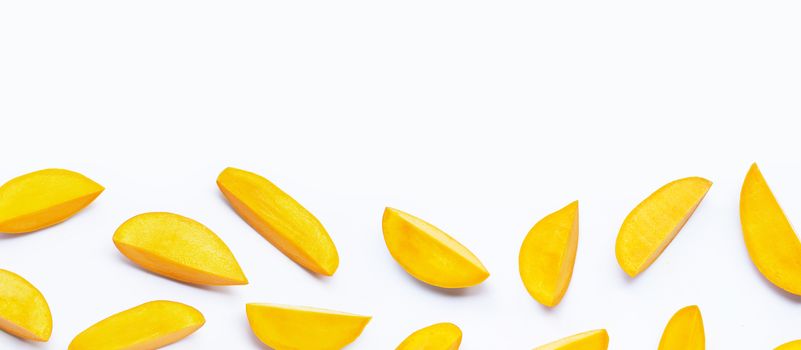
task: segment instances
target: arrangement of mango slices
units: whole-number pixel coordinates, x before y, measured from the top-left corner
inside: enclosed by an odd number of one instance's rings
[[[230,248],[211,229],[192,219],[174,213],[153,212],[136,215],[121,224],[113,235],[113,243],[122,254],[144,269],[172,280],[199,285],[244,285],[249,282]],[[227,167],[217,178],[218,187],[237,214],[276,248],[300,266],[319,275],[332,276],[339,266],[339,255],[330,235],[315,216],[266,178],[244,170]],[[491,275],[478,258],[465,246],[435,226],[415,216],[393,208],[385,208],[382,223],[383,235],[389,254],[410,276],[438,288],[468,288],[482,283]],[[700,177],[688,177],[665,184],[637,205],[624,220],[617,237],[615,254],[621,269],[633,279],[653,264],[692,216],[713,183]],[[758,167],[754,164],[746,175],[740,196],[740,217],[745,244],[752,261],[767,280],[789,293],[801,295],[801,244]],[[57,224],[72,217],[96,199],[105,189],[84,175],[64,169],[45,169],[14,178],[0,187],[0,233],[19,234],[37,231]],[[575,201],[539,220],[526,235],[519,250],[519,273],[524,286],[533,299],[547,307],[556,307],[566,294],[572,277],[579,239],[579,203]],[[204,326],[205,319],[199,310],[179,302],[162,300],[144,303],[101,320],[77,335],[69,345],[68,350],[156,349],[181,340]],[[372,317],[309,307],[251,303],[244,310],[254,335],[267,346],[277,350],[318,350],[341,349],[358,339]],[[42,293],[24,278],[12,272],[0,269],[0,329],[21,339],[44,342],[50,339],[53,327],[51,311]],[[667,324],[657,347],[661,350],[697,350],[705,348],[705,334],[700,309],[693,305],[678,310]],[[397,350],[456,350],[462,343],[462,331],[458,326],[444,321],[413,332],[397,346]],[[538,347],[534,350],[608,349],[608,331],[601,329],[580,333]],[[777,350],[801,349],[801,339],[780,345]]]

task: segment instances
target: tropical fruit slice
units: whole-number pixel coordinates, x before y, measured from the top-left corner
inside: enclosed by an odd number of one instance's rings
[[[701,350],[705,349],[705,336],[703,322],[699,308],[693,305],[681,309],[675,313],[668,323],[663,333],[658,349],[661,350]]]
[[[287,350],[329,350],[340,349],[353,342],[361,334],[371,317],[321,309],[270,304],[251,303],[246,305],[247,316],[251,327],[255,335],[265,344],[274,349]]]
[[[775,350],[801,350],[801,340],[795,340],[776,347]]]
[[[609,338],[606,329],[600,329],[577,334],[536,348],[533,350],[604,350],[608,349]]]
[[[6,332],[23,339],[43,342],[50,339],[52,328],[52,318],[50,309],[44,297],[39,290],[23,278],[12,272],[0,269],[0,329]]]
[[[458,350],[460,346],[462,338],[462,332],[457,326],[451,323],[439,323],[421,329],[416,331],[407,337],[395,350]]]

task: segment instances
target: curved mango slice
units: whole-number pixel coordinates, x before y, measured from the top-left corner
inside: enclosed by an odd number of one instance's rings
[[[43,295],[31,284],[27,280],[12,272],[0,269],[0,329],[15,336],[24,339],[43,342],[49,340],[52,330],[52,318],[50,309]]]
[[[76,336],[70,344],[67,350],[146,350],[157,349],[181,340],[191,334],[204,325],[205,319],[199,311],[192,307],[181,303],[169,301],[152,301],[121,312],[113,315],[93,325]]]
[[[519,271],[524,284],[530,295],[544,306],[553,307],[560,302],[568,287],[572,276],[578,241],[578,200],[547,216],[534,225],[524,240],[519,255]]]
[[[606,329],[600,329],[577,334],[536,348],[533,350],[604,350],[608,349],[609,338]]]
[[[371,317],[313,308],[266,304],[252,303],[246,305],[247,316],[251,327],[258,339],[271,348],[285,350],[329,350],[340,349],[353,342],[363,331]]]
[[[26,233],[42,229],[59,223],[69,218],[88,205],[105,189],[90,179],[78,173],[62,169],[45,169],[20,176],[8,181],[0,187],[0,232],[12,234]]]
[[[206,285],[240,285],[248,283],[238,263],[225,243],[212,231],[203,225],[191,219],[173,213],[156,212],[137,215],[123,223],[116,231],[113,237],[113,241],[121,253],[142,267],[158,274],[183,282]]]
[[[488,277],[489,273],[476,256],[465,247],[444,232],[432,225],[420,219],[409,214],[393,208],[386,208],[383,217],[382,225],[385,242],[393,258],[410,274],[419,280],[432,285],[443,288],[462,288],[477,285]]]
[[[671,182],[659,189],[644,200],[627,216],[618,234],[616,245],[616,255],[619,265],[629,276],[634,277],[649,267],[675,237],[691,216],[711,186],[711,181],[698,177],[690,177]]]
[[[792,227],[765,180],[756,164],[752,164],[743,184],[740,197],[740,217],[745,243],[751,259],[761,273],[772,283],[782,289],[792,294],[801,295],[801,244]]]
[[[457,326],[451,323],[439,323],[421,329],[416,331],[406,338],[395,350],[458,350],[460,346],[462,338],[462,332]]]
[[[663,333],[658,349],[661,350],[701,350],[705,349],[705,336],[703,322],[699,308],[693,305],[681,309],[675,313],[668,323]]]
[[[801,340],[796,340],[784,344],[777,347],[773,350],[801,350]]]
[[[334,243],[321,223],[299,203],[268,180],[256,174],[238,169],[228,167],[217,178],[218,186],[233,208],[246,222],[287,256],[298,264],[309,270],[319,274],[330,276],[334,274],[339,264],[339,257]]]

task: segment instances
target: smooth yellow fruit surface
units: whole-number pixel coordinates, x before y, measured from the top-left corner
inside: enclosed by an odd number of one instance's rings
[[[688,220],[712,185],[711,181],[698,177],[690,177],[671,182],[659,189],[644,200],[627,216],[618,234],[616,245],[616,255],[619,265],[629,276],[634,277],[649,267],[671,242]]]
[[[52,331],[52,318],[50,309],[43,295],[31,284],[27,280],[12,272],[0,269],[0,329],[20,338],[36,341],[48,341]]]
[[[265,344],[276,350],[331,350],[340,349],[353,342],[363,331],[371,317],[313,308],[288,306],[271,304],[252,303],[246,305],[247,316],[251,327],[255,335]]]
[[[395,350],[458,350],[461,343],[462,337],[462,331],[455,325],[451,323],[439,323],[418,330],[407,337]]]
[[[740,197],[740,217],[745,243],[751,259],[761,273],[771,282],[780,288],[792,294],[801,295],[801,244],[791,225],[777,201],[756,164],[752,164],[743,184]]]
[[[184,282],[207,285],[239,285],[248,283],[238,263],[228,247],[216,234],[203,225],[189,218],[176,214],[161,212],[139,214],[125,222],[115,231],[113,241],[121,253],[142,267],[158,274]]]
[[[205,322],[203,315],[193,307],[181,303],[169,301],[152,301],[121,312],[113,315],[93,325],[76,336],[69,346],[68,350],[148,350],[157,349],[181,340],[201,327]]]
[[[340,264],[336,247],[324,227],[309,211],[267,179],[251,172],[228,167],[217,177],[217,184],[236,212],[259,233],[287,256],[298,264],[313,272],[329,276],[334,274]]]
[[[661,350],[701,350],[705,349],[705,336],[703,322],[699,308],[693,305],[681,309],[673,315],[663,332],[658,349]]]
[[[609,339],[607,331],[604,329],[599,330],[595,330],[577,334],[536,348],[533,350],[606,350],[608,347]]]
[[[523,283],[531,296],[545,306],[554,307],[560,302],[568,287],[571,279],[578,243],[578,200],[547,216],[534,225],[524,240],[519,253],[519,270]]]
[[[59,223],[69,218],[88,205],[105,189],[90,179],[78,173],[62,169],[46,169],[19,176],[9,181],[0,187],[0,232],[14,234],[36,231]]]
[[[801,340],[795,340],[776,347],[775,350],[801,350]]]
[[[432,225],[412,215],[393,208],[385,208],[382,224],[385,242],[391,255],[409,274],[426,283],[443,288],[462,288],[477,285],[488,277],[489,273],[476,256],[465,247],[444,232]]]

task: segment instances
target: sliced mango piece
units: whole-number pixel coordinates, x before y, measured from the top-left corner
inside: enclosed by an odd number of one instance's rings
[[[604,350],[608,349],[609,338],[606,329],[600,329],[577,334],[536,348],[533,350]]]
[[[0,269],[0,329],[6,332],[23,339],[43,342],[49,340],[52,330],[52,318],[50,309],[44,297],[39,290],[21,276],[9,271]]]
[[[126,221],[117,229],[113,237],[113,241],[121,253],[145,269],[170,278],[189,283],[207,285],[240,285],[248,283],[237,261],[226,244],[213,232],[205,226],[189,218],[176,214],[161,212],[139,214]]]
[[[0,232],[12,234],[26,233],[42,229],[59,223],[69,218],[88,205],[104,190],[102,186],[81,174],[72,171],[61,169],[45,169],[17,177],[0,186]]]
[[[218,186],[236,212],[259,233],[287,256],[298,264],[309,270],[319,274],[330,276],[334,274],[340,264],[336,247],[326,230],[318,220],[300,204],[267,179],[251,172],[228,167],[217,178]]]
[[[534,225],[524,240],[519,253],[519,271],[524,284],[529,293],[535,300],[548,307],[554,307],[560,302],[568,287],[572,276],[578,241],[578,201],[574,201],[563,208],[547,216]]]
[[[658,349],[661,350],[701,350],[705,349],[705,336],[703,322],[699,308],[693,305],[681,309],[673,315],[664,330]]]
[[[385,242],[393,258],[410,274],[419,280],[432,285],[443,288],[462,288],[477,285],[483,281],[489,276],[489,272],[474,254],[461,244],[441,230],[430,224],[412,215],[393,208],[385,208],[382,225]]]
[[[777,201],[756,164],[752,164],[743,184],[740,197],[740,217],[745,243],[751,259],[758,269],[771,283],[788,292],[797,295],[801,295],[801,244],[791,225]]]
[[[616,254],[619,265],[629,276],[634,277],[649,267],[659,256],[675,237],[691,216],[711,186],[711,181],[698,177],[689,177],[671,182],[659,189],[644,200],[628,215],[623,223],[618,235],[616,245]]]
[[[776,347],[775,350],[801,350],[801,340],[795,340]]]
[[[457,326],[451,323],[439,323],[418,330],[407,337],[395,350],[457,350],[460,346],[462,338],[462,332]]]
[[[353,342],[363,331],[371,317],[314,308],[278,305],[274,304],[252,303],[246,305],[247,316],[251,327],[255,335],[265,344],[277,350],[329,350],[340,349]]]
[[[93,325],[76,336],[70,344],[67,350],[146,350],[157,349],[181,340],[191,334],[204,325],[205,319],[199,311],[192,307],[181,303],[170,301],[152,301],[121,312],[113,315]]]

